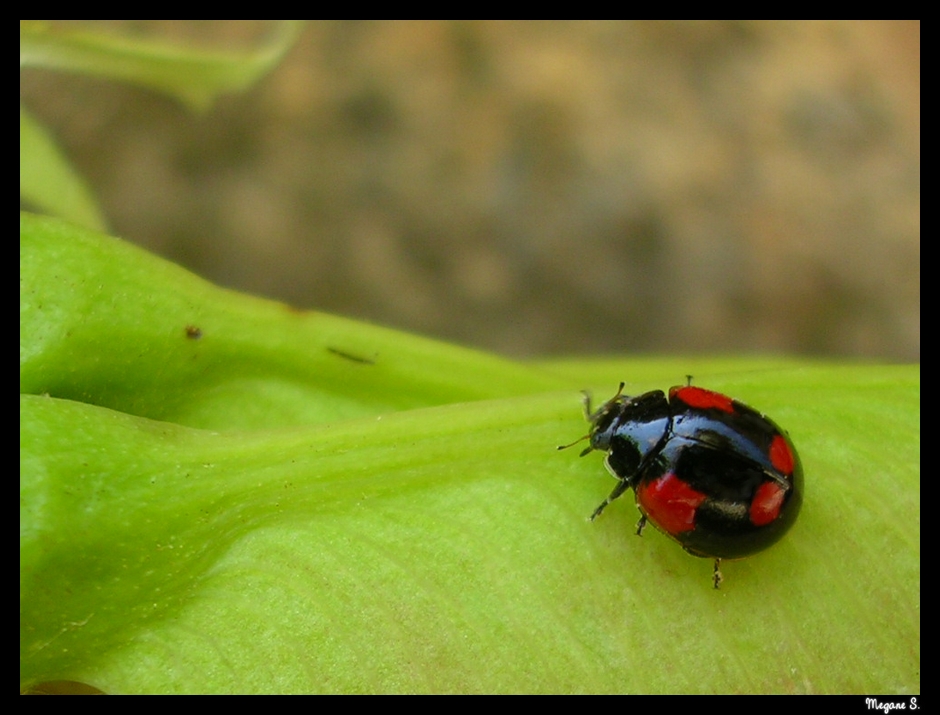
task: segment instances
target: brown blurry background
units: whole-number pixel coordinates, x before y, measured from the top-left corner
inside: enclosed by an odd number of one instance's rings
[[[703,22],[311,22],[282,63],[246,94],[225,96],[203,115],[194,115],[169,98],[117,83],[43,70],[21,71],[21,100],[53,132],[100,198],[116,234],[172,259],[218,284],[516,356],[645,352],[792,353],[919,361],[920,27],[915,21]],[[203,47],[246,49],[272,28],[263,22],[98,22],[107,31],[160,37]]]

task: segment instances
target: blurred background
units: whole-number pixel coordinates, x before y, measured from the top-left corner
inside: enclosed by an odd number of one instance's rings
[[[156,93],[109,81],[39,69],[21,71],[21,100],[52,132],[101,200],[115,234],[169,258],[220,285],[514,356],[647,353],[794,354],[920,361],[920,27],[917,21],[669,22],[382,22],[310,22],[281,64],[247,93],[227,95],[201,116]],[[272,30],[268,23],[245,21],[91,23],[98,29],[214,48],[249,49]]]

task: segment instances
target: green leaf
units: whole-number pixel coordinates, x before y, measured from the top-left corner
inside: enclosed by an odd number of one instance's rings
[[[20,21],[20,51],[21,67],[31,66],[51,68],[122,80],[171,95],[195,109],[205,110],[221,93],[244,90],[273,68],[295,41],[303,25],[300,21],[282,21],[275,23],[268,39],[256,49],[239,53],[192,49],[139,38],[123,37],[39,21]],[[90,228],[104,230],[106,221],[91,190],[70,164],[46,129],[20,106],[20,198],[32,207]]]
[[[75,172],[48,132],[21,105],[20,113],[20,197],[40,210],[93,229],[104,230],[106,222],[94,196],[82,177]]]
[[[313,311],[304,311],[220,289],[131,245],[51,219],[24,214],[21,218],[21,350],[20,392],[78,400],[146,417],[211,429],[278,427],[454,402],[530,393],[567,386],[567,380],[494,356]]]
[[[300,21],[281,21],[274,24],[268,40],[254,50],[235,52],[219,50],[203,50],[169,44],[156,40],[148,40],[54,25],[40,21],[28,21],[20,24],[20,51],[21,67],[34,66],[58,69],[124,81],[168,94],[199,110],[205,109],[222,93],[244,90],[275,66],[292,45],[303,26]]]
[[[28,215],[21,220],[21,457],[20,685],[73,679],[115,693],[162,692],[920,692],[919,369],[915,366],[834,365],[759,359],[551,361],[530,365],[223,291],[118,240]],[[631,393],[680,382],[687,373],[766,412],[787,428],[800,452],[807,478],[803,511],[792,532],[770,551],[725,566],[722,591],[712,590],[709,561],[690,557],[655,530],[633,536],[637,513],[628,494],[592,523],[586,518],[613,486],[599,456],[554,449],[586,432],[578,390],[589,386],[603,399],[625,378]]]

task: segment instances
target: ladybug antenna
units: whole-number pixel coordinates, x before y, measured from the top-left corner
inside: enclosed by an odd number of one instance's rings
[[[569,448],[585,440],[590,438],[590,433],[581,437],[573,442],[569,444],[557,446],[557,450],[561,450]],[[590,446],[583,450],[580,456],[583,456],[592,451],[593,451],[593,447]]]
[[[590,422],[592,417],[591,403],[592,397],[590,391],[586,390],[581,390],[582,398],[583,412],[586,420]]]

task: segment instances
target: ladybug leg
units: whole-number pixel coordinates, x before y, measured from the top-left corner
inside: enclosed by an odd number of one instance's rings
[[[637,522],[636,531],[636,536],[642,536],[642,533],[647,523],[647,517],[645,514],[641,514],[641,519]]]
[[[714,564],[713,578],[714,588],[719,590],[719,584],[723,581],[723,577],[720,569],[720,565],[721,559],[716,557]]]
[[[590,518],[593,522],[611,502],[618,498],[630,487],[630,483],[626,480],[619,480],[617,485],[604,502],[603,502],[595,509]]]

